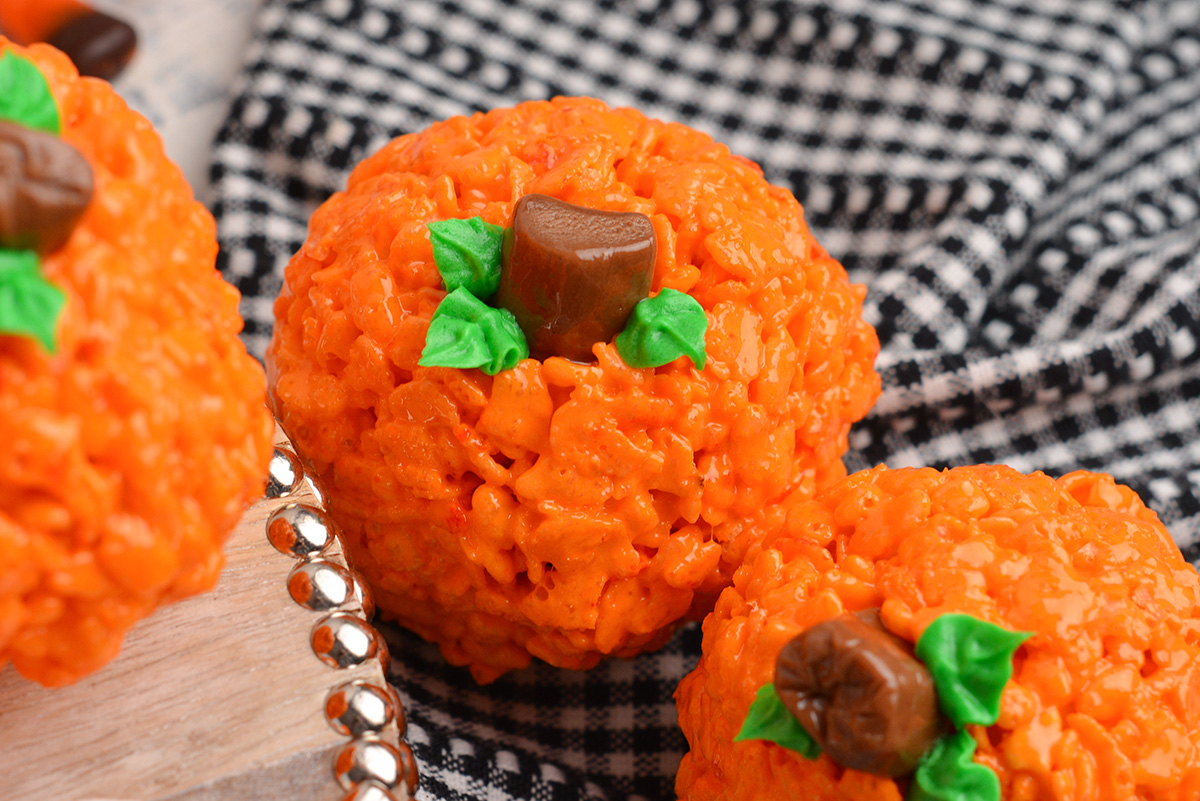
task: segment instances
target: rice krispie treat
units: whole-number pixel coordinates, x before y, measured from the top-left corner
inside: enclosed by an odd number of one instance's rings
[[[976,466],[946,470],[878,468],[857,473],[797,509],[788,531],[770,534],[752,551],[704,624],[703,657],[676,691],[681,726],[690,744],[677,776],[676,793],[688,801],[800,798],[816,801],[1000,801],[1137,800],[1178,801],[1200,797],[1200,579],[1156,517],[1133,492],[1104,475],[1076,471],[1057,480],[1002,467]]]
[[[558,98],[446,121],[395,140],[356,167],[349,184],[314,213],[307,242],[288,266],[267,361],[274,409],[304,459],[326,485],[330,508],[346,536],[350,557],[372,586],[382,612],[439,644],[446,657],[486,682],[536,656],[556,665],[586,669],[605,655],[630,656],[662,644],[681,620],[707,611],[751,544],[785,526],[794,508],[843,475],[848,426],[868,411],[879,392],[874,331],[861,318],[863,291],[815,241],[792,194],[765,181],[759,168],[698,131],[588,99]]]
[[[126,631],[160,605],[213,587],[223,562],[221,546],[249,501],[262,493],[273,434],[262,369],[239,341],[238,293],[215,271],[215,228],[149,124],[99,79],[81,79],[66,56],[44,44],[22,49],[0,38],[0,443],[0,667],[11,661],[19,672],[46,685],[65,684],[101,667],[117,654]]]

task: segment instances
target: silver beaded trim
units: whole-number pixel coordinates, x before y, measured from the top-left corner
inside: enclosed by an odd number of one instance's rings
[[[302,503],[288,503],[272,512],[266,521],[266,538],[279,552],[298,560],[287,580],[287,593],[300,605],[321,615],[311,630],[310,641],[315,656],[332,669],[345,669],[378,659],[386,675],[389,654],[384,640],[368,620],[374,613],[374,602],[364,582],[354,571],[324,556],[338,536],[336,525],[321,507]],[[410,801],[415,798],[418,782],[416,761],[405,739],[406,719],[402,701],[391,685],[378,686],[361,679],[338,684],[326,697],[323,715],[332,728],[350,740],[336,752],[332,776],[347,794],[343,801]],[[311,477],[307,477],[295,452],[277,445],[271,461],[266,496],[272,499],[285,499],[299,491],[306,478],[319,503],[325,497]],[[390,743],[381,736],[394,722],[400,735],[397,744]]]

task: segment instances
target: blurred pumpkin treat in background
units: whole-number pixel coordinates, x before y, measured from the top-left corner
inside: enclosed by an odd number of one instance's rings
[[[237,294],[214,269],[217,247],[212,216],[195,201],[181,173],[166,157],[155,131],[102,81],[81,78],[65,55],[43,44],[24,49],[0,38],[0,272],[0,490],[0,665],[11,661],[21,674],[47,685],[65,684],[100,668],[117,654],[126,631],[158,606],[212,588],[223,564],[221,546],[248,502],[262,493],[274,427],[264,401],[264,373],[241,344]]]

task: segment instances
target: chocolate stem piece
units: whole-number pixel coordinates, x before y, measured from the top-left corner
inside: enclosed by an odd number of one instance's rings
[[[10,122],[0,121],[0,248],[19,250],[34,250],[41,254],[49,253],[65,244],[90,201],[93,185],[92,168],[83,155],[68,143],[53,135]]]
[[[531,355],[540,359],[556,355],[579,361],[592,361],[594,344],[609,341],[623,329],[635,305],[649,294],[656,253],[655,233],[648,217],[639,213],[598,211],[537,194],[523,197],[516,205],[511,225],[505,232],[499,288],[492,302],[511,311],[525,333]]]
[[[911,645],[884,629],[875,609],[823,621],[800,634],[783,647],[776,661],[775,688],[780,699],[832,760],[841,766],[880,776],[896,777],[910,773],[943,731],[933,679],[927,668],[913,656]]]
[[[47,42],[67,54],[74,63],[80,74],[110,80],[116,77],[129,63],[136,51],[137,37],[135,30],[127,23],[108,14],[90,8],[69,20],[47,38]]]

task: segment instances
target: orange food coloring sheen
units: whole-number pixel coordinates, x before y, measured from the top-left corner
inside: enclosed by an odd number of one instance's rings
[[[1014,655],[1014,674],[1002,696],[999,720],[992,727],[968,726],[978,745],[975,761],[996,771],[1006,801],[1189,801],[1200,791],[1200,580],[1154,515],[1133,492],[1104,475],[1076,472],[1054,481],[1043,474],[1023,475],[1004,467],[978,466],[947,470],[878,468],[855,474],[797,509],[785,531],[772,533],[753,549],[704,625],[703,657],[676,692],[681,726],[691,746],[680,767],[675,790],[686,801],[800,798],[827,801],[901,799],[907,779],[885,780],[835,766],[825,755],[813,762],[766,741],[733,742],[758,687],[772,679],[777,652],[798,632],[843,612],[880,605],[886,628],[913,643],[932,620],[945,613],[966,613],[1009,629],[1036,632]],[[871,560],[871,575],[864,575],[862,558]]]
[[[447,658],[486,682],[536,656],[558,665],[585,669],[606,655],[629,656],[662,644],[682,618],[707,611],[748,548],[767,533],[784,528],[791,509],[842,476],[848,426],[867,412],[879,392],[874,331],[860,319],[863,288],[850,285],[843,269],[816,244],[792,195],[765,182],[759,169],[699,132],[587,99],[564,98],[450,120],[397,139],[359,165],[347,185],[312,216],[309,239],[288,266],[267,361],[275,411],[307,463],[324,481],[354,564],[368,577],[383,612],[439,644]],[[609,341],[595,344],[590,363],[528,359],[500,374],[417,366],[430,318],[444,294],[424,225],[432,221],[476,216],[507,227],[517,200],[533,192],[604,211],[638,212],[650,218],[657,244],[651,292],[667,287],[695,296],[708,315],[707,367],[697,372],[686,357],[653,369],[629,369]]]
[[[160,140],[146,120],[129,109],[105,82],[80,79],[67,58],[46,45],[18,48],[44,71],[63,118],[63,138],[86,156],[95,174],[95,196],[66,245],[42,259],[45,276],[66,292],[57,353],[51,356],[33,339],[0,335],[0,542],[0,668],[11,661],[21,674],[47,685],[65,684],[101,667],[118,653],[125,631],[162,604],[212,588],[222,565],[221,546],[248,501],[262,493],[273,433],[261,369],[239,342],[238,294],[213,269],[217,248],[212,217],[195,200],[180,171],[166,159]],[[0,53],[13,46],[0,38]]]

